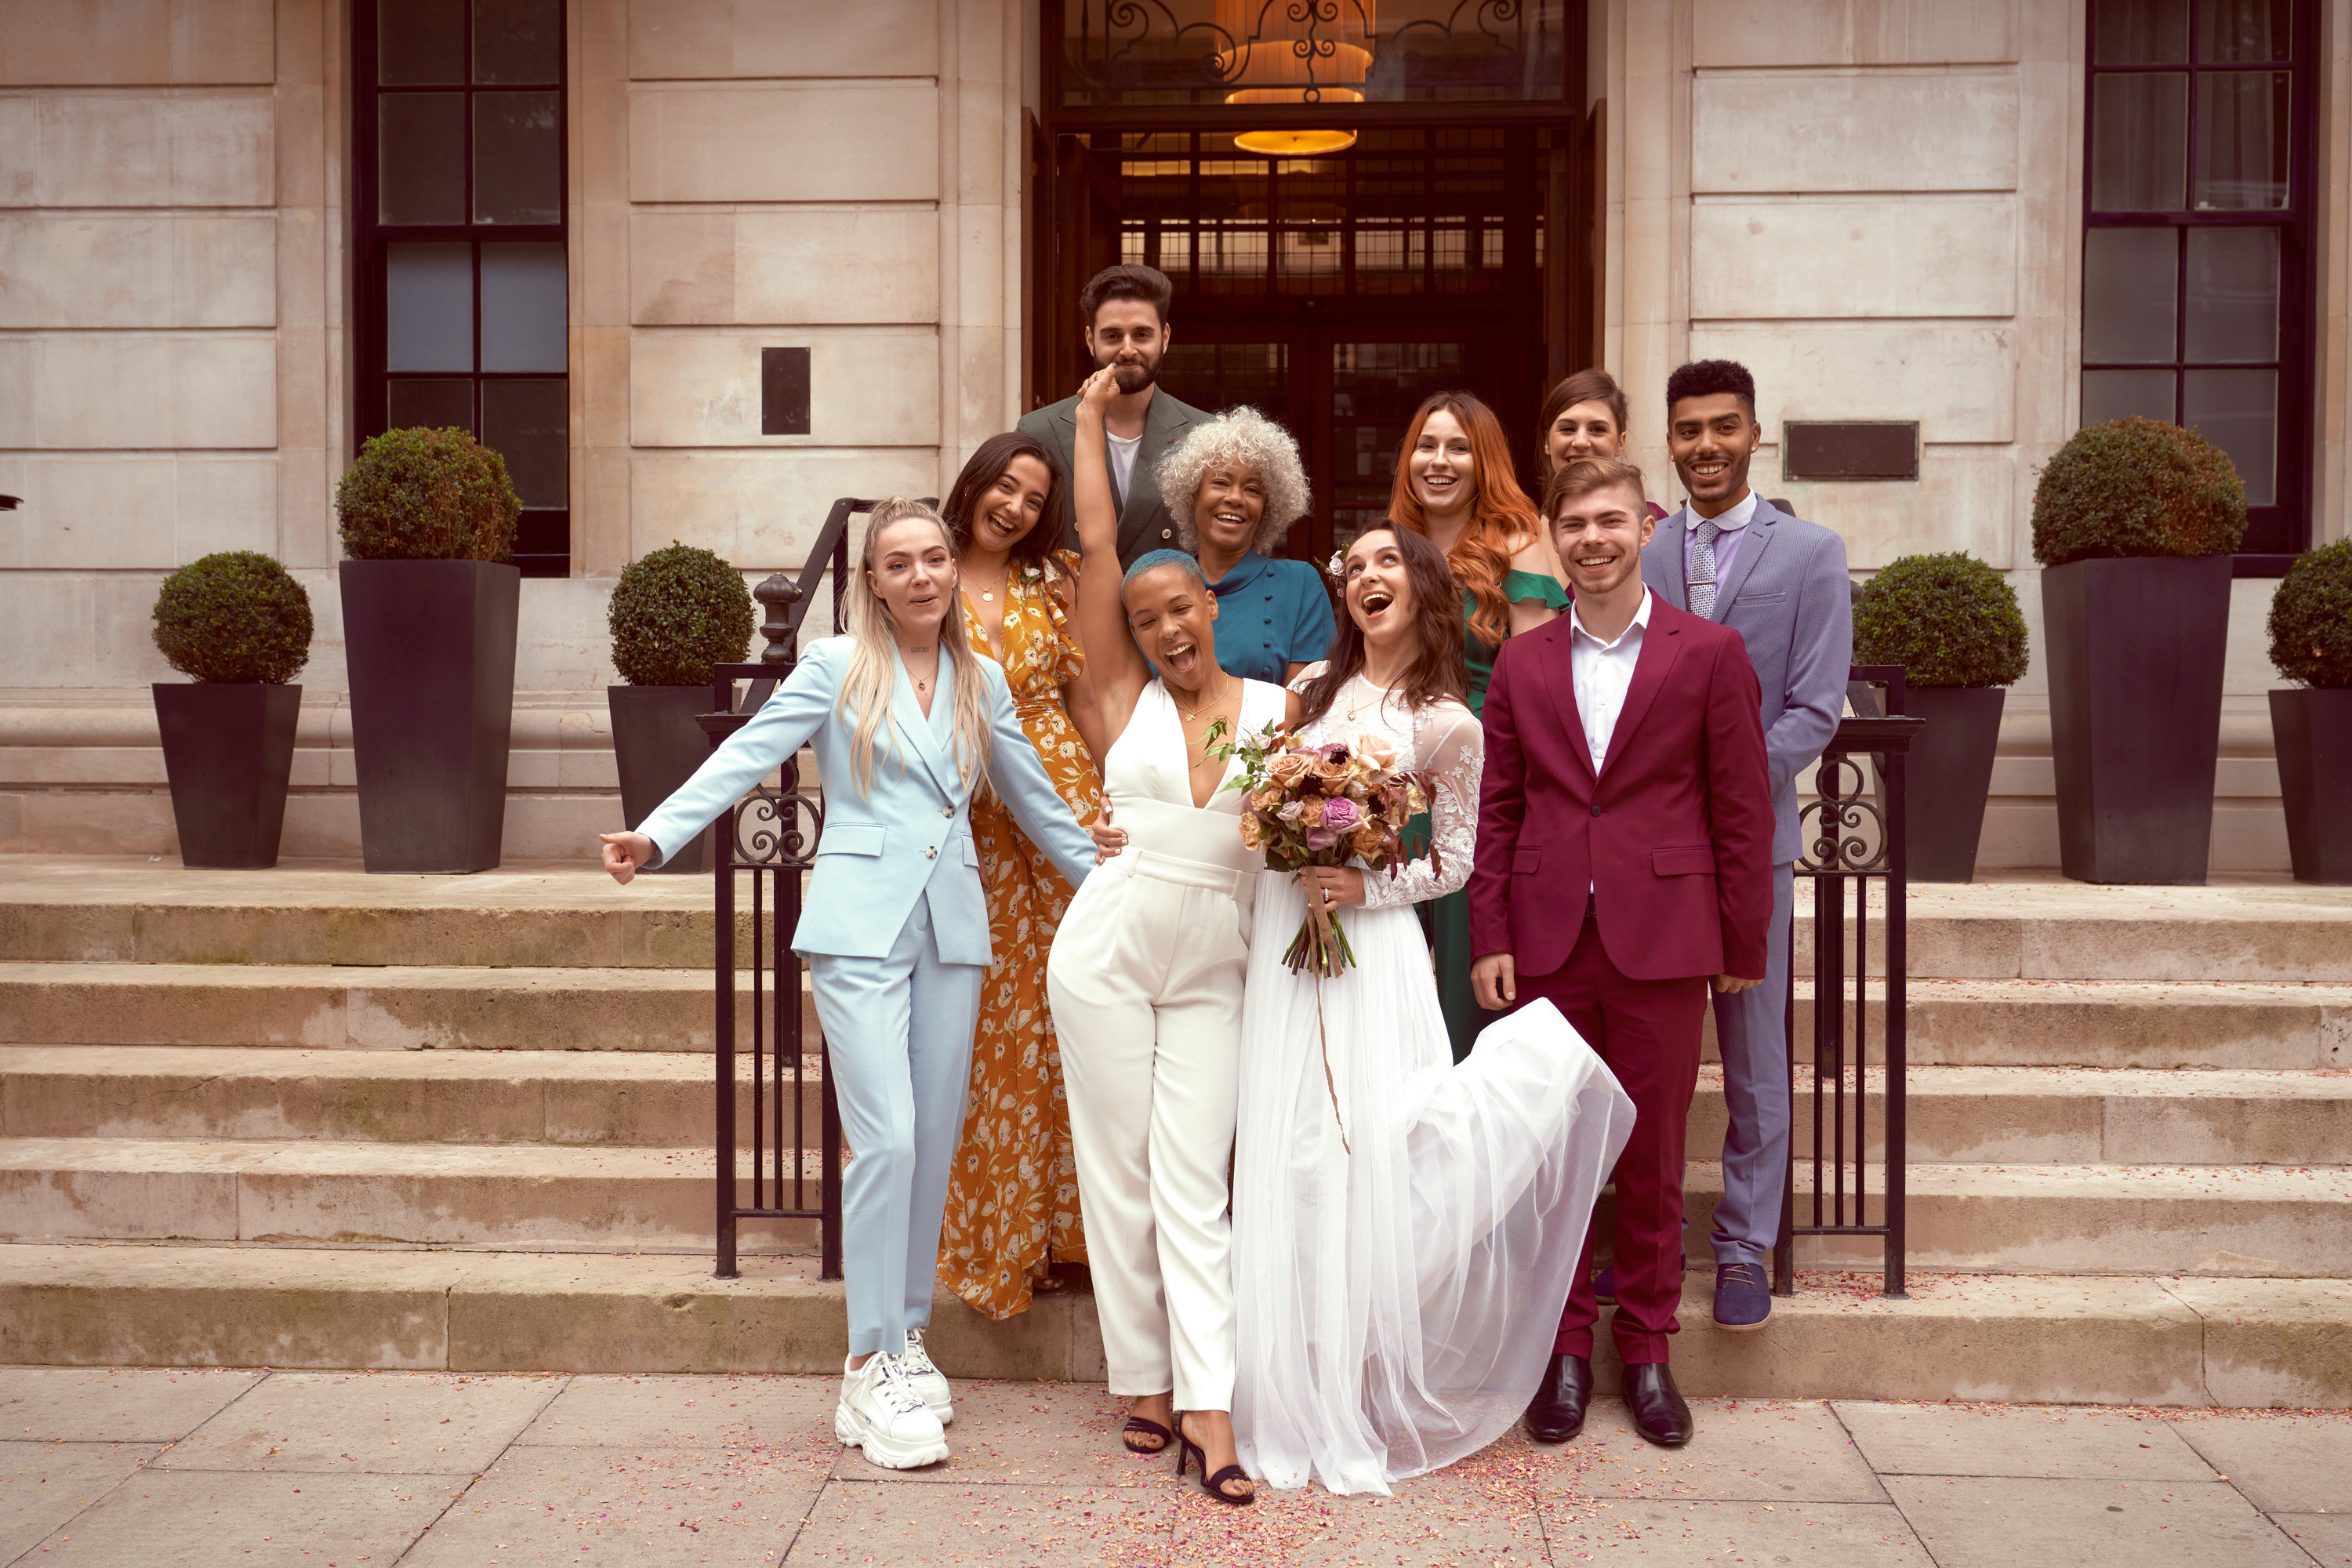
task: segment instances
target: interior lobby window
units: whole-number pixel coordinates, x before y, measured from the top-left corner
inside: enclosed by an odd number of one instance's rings
[[[360,271],[358,432],[362,438],[393,427],[459,426],[500,453],[523,508],[515,560],[526,576],[564,576],[571,569],[562,0],[354,0],[357,260]]]
[[[2197,429],[2229,453],[2245,484],[2251,515],[2241,574],[2270,574],[2308,542],[2313,365],[2312,216],[2315,205],[2317,0],[2091,0],[2084,253],[2082,423],[2140,415]]]

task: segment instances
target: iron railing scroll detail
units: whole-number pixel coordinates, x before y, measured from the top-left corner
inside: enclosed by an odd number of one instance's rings
[[[1790,1022],[1792,1138],[1772,1289],[1781,1296],[1794,1293],[1794,1237],[1807,1236],[1883,1239],[1885,1296],[1905,1297],[1906,1250],[1907,880],[1905,863],[1906,753],[1926,720],[1906,716],[1903,668],[1857,664],[1850,679],[1884,689],[1883,716],[1845,718],[1822,753],[1816,774],[1816,798],[1800,812],[1799,883],[1811,886],[1812,904],[1810,1193],[1799,1194],[1796,1075],[1794,931],[1786,1016]],[[1876,1073],[1869,1066],[1873,892],[1882,901],[1881,1059]],[[1874,1079],[1881,1082],[1878,1148],[1870,1128]],[[1869,1171],[1875,1163],[1883,1173],[1873,1224]]]
[[[818,1221],[822,1279],[841,1279],[842,1126],[822,1031],[814,1045],[814,1075],[803,1030],[802,963],[789,944],[801,910],[803,878],[812,862],[824,821],[823,795],[803,793],[796,756],[729,810],[714,839],[715,1105],[717,1278],[738,1278],[738,1226],[743,1219]],[[714,750],[753,716],[796,665],[800,630],[817,588],[830,572],[833,634],[842,633],[850,518],[872,510],[875,500],[836,500],[796,581],[773,574],[752,591],[764,612],[761,631],[767,643],[758,662],[714,666],[711,710],[698,720]],[[743,973],[749,975],[749,1072],[744,1076],[737,1040]],[[739,926],[748,902],[748,960],[739,971]],[[738,1203],[746,1155],[749,1163],[749,1203]],[[809,1147],[810,1095],[816,1095],[814,1148]],[[749,1140],[740,1138],[739,1102],[749,1111]]]

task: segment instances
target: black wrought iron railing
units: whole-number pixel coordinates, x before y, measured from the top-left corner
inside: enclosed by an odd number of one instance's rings
[[[1812,915],[1809,1151],[1793,1135],[1772,1290],[1793,1295],[1795,1237],[1882,1238],[1885,1296],[1906,1296],[1906,752],[1926,721],[1905,715],[1904,671],[1900,666],[1856,665],[1850,680],[1883,690],[1882,714],[1844,719],[1818,763],[1815,800],[1801,812],[1800,897],[1810,884]],[[1798,1109],[1794,930],[1788,1000],[1791,1110]],[[1873,889],[1879,893],[1881,973],[1871,974]],[[1874,1076],[1870,1063],[1873,980],[1878,989],[1879,1064]],[[1878,1079],[1878,1146],[1874,1148],[1870,1115],[1874,1076]],[[1874,1163],[1882,1172],[1874,1218],[1870,1174]],[[1810,1163],[1810,1187],[1799,1191],[1799,1166]]]
[[[744,1219],[817,1222],[823,1279],[841,1278],[841,1123],[821,1029],[814,1045],[804,1037],[803,964],[789,944],[801,910],[802,878],[811,865],[823,822],[823,796],[803,793],[796,756],[730,809],[714,836],[714,976],[716,1019],[716,1275],[738,1278],[738,1227]],[[767,644],[758,662],[714,667],[711,711],[698,719],[714,749],[750,721],[796,664],[800,628],[818,586],[830,571],[833,632],[842,632],[850,518],[872,510],[876,501],[845,498],[835,500],[796,581],[772,575],[752,591],[766,611],[761,629]],[[739,1050],[740,1008],[749,1005],[748,1039]],[[739,1109],[749,1110],[748,1139],[739,1122]],[[814,1119],[808,1114],[813,1092],[820,1102]]]

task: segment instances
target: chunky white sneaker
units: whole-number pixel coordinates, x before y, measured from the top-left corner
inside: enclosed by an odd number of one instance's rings
[[[876,1353],[856,1370],[845,1363],[845,1379],[835,1415],[836,1438],[845,1445],[860,1447],[868,1462],[886,1468],[907,1469],[947,1459],[950,1453],[940,1424],[905,1373],[898,1357]]]
[[[948,1380],[928,1355],[923,1344],[922,1331],[908,1331],[906,1335],[908,1350],[899,1362],[908,1379],[942,1426],[951,1423],[954,1417],[950,1385]]]

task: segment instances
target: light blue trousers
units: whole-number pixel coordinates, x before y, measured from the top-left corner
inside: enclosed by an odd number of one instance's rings
[[[1790,928],[1793,901],[1793,864],[1773,868],[1773,909],[1768,940],[1768,973],[1763,984],[1736,994],[1713,997],[1718,1048],[1723,1062],[1727,1125],[1722,1157],[1724,1196],[1715,1214],[1711,1241],[1717,1263],[1768,1264],[1777,1241],[1790,1153],[1790,1109],[1785,1012],[1790,963]]]
[[[905,1331],[928,1327],[947,1188],[966,1112],[971,1050],[984,968],[940,962],[927,898],[919,900],[887,957],[880,959],[809,953],[814,998],[824,1036],[845,1134],[854,1155],[843,1173],[842,1235],[851,1355],[903,1351]]]

